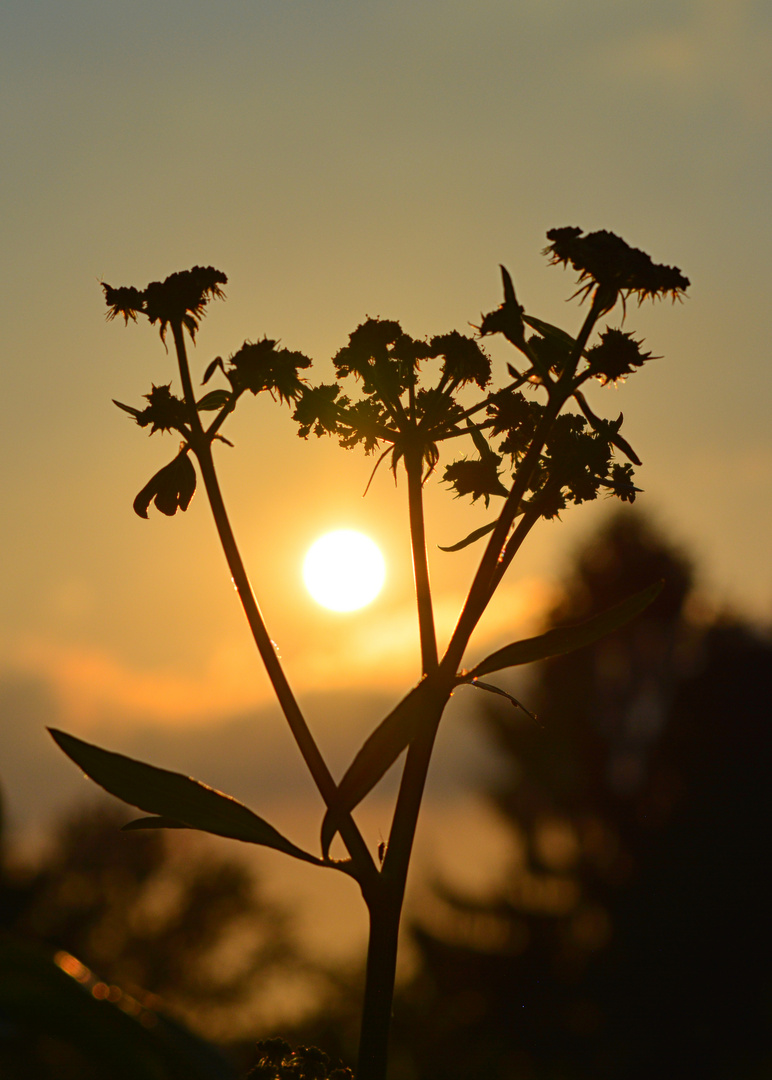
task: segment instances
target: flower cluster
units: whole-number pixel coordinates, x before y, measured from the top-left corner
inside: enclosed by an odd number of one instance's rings
[[[171,383],[159,386],[153,385],[150,393],[143,396],[150,403],[145,409],[139,410],[116,401],[114,403],[120,408],[132,415],[140,427],[151,426],[151,435],[159,430],[164,431],[176,430],[184,434],[186,433],[186,407],[184,401],[171,393]]]
[[[151,282],[143,291],[132,287],[113,287],[106,283],[102,283],[108,308],[108,321],[121,314],[126,324],[130,318],[135,321],[138,314],[144,314],[152,324],[159,323],[162,341],[168,324],[185,326],[193,338],[206,305],[211,298],[222,298],[224,295],[220,286],[227,283],[226,275],[212,267],[195,266],[191,270],[174,273],[161,282]]]
[[[642,342],[634,340],[632,333],[626,333],[620,330],[607,327],[606,331],[600,335],[600,342],[587,350],[588,369],[591,374],[599,379],[602,385],[622,379],[653,357],[650,352],[643,353],[641,349]]]
[[[546,439],[544,449],[528,483],[529,504],[547,519],[556,516],[569,502],[578,503],[595,499],[602,488],[626,501],[634,501],[636,489],[633,483],[632,465],[612,462],[613,449],[628,446],[617,436],[622,417],[614,423],[593,416],[591,421],[575,413],[564,413],[556,418]],[[483,496],[487,507],[491,495],[507,496],[510,490],[502,480],[500,467],[503,457],[510,457],[513,476],[530,446],[536,430],[546,411],[546,406],[527,398],[520,392],[508,390],[495,394],[488,407],[488,421],[478,429],[475,441],[480,456],[475,459],[461,459],[446,467],[443,478],[458,496],[471,495],[473,502]],[[489,440],[499,440],[497,454],[482,436],[483,428]],[[630,449],[630,455],[637,464],[638,460]]]
[[[654,263],[648,255],[639,249],[631,247],[622,239],[609,231],[602,230],[582,236],[582,229],[575,227],[564,227],[548,230],[547,237],[551,242],[545,249],[553,264],[572,265],[579,274],[579,282],[583,284],[578,295],[587,296],[597,285],[599,310],[610,310],[620,296],[624,299],[631,295],[637,295],[639,302],[648,297],[653,299],[670,294],[674,300],[681,297],[690,283],[677,267]]]
[[[299,426],[299,436],[333,434],[346,449],[361,444],[367,453],[375,451],[381,442],[393,446],[392,467],[411,449],[418,453],[429,472],[436,465],[438,458],[437,442],[457,434],[463,410],[453,397],[457,389],[473,383],[482,389],[490,382],[491,361],[475,340],[455,331],[424,341],[413,339],[393,320],[366,319],[349,337],[349,342],[333,357],[338,383],[303,388],[293,415]],[[432,386],[421,386],[421,362],[440,358],[439,380]],[[350,377],[360,384],[361,396],[355,399],[342,392],[341,383]]]
[[[205,372],[203,383],[207,383],[216,369],[220,369],[228,380],[235,397],[248,390],[254,395],[264,391],[277,395],[281,402],[297,401],[303,392],[303,382],[298,372],[311,366],[312,360],[300,352],[277,347],[277,341],[264,338],[256,342],[245,341],[241,348],[224,363],[220,356],[211,362]]]

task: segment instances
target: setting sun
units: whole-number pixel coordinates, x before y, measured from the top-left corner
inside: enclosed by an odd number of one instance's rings
[[[311,546],[305,558],[303,566],[303,579],[310,594],[317,603],[333,611],[344,612],[356,610],[370,603],[379,594],[385,578],[385,563],[379,548],[370,538],[354,530],[336,530],[321,537]]]

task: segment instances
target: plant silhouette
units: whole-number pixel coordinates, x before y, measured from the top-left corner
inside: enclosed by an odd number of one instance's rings
[[[267,338],[245,343],[227,359],[218,356],[205,367],[202,384],[224,383],[196,398],[184,334],[194,339],[210,301],[221,298],[226,275],[212,267],[194,267],[142,288],[103,286],[110,319],[120,315],[126,324],[142,316],[158,327],[163,341],[170,331],[177,359],[181,397],[168,385],[152,386],[144,408],[118,403],[141,427],[178,434],[178,453],[139,491],[133,509],[144,518],[152,505],[169,516],[190,506],[200,473],[232,577],[257,648],[306,765],[326,805],[319,856],[303,850],[247,807],[195,780],[99,748],[55,730],[55,741],[84,771],[113,794],[153,816],[137,820],[132,827],[195,828],[273,848],[311,864],[347,874],[357,882],[371,918],[357,1080],[382,1080],[385,1074],[400,918],[413,840],[437,728],[452,691],[465,683],[500,695],[488,675],[578,648],[623,625],[647,607],[659,589],[657,582],[580,625],[506,646],[468,670],[461,663],[477,624],[523,542],[537,522],[604,492],[629,502],[636,496],[632,467],[640,461],[620,430],[622,419],[603,419],[591,410],[582,389],[591,379],[610,384],[635,372],[651,357],[631,333],[599,321],[631,299],[680,298],[690,283],[677,268],[658,264],[613,234],[569,227],[550,230],[545,251],[553,264],[573,267],[579,276],[577,297],[588,304],[578,329],[571,334],[530,314],[517,299],[510,273],[502,267],[503,303],[481,319],[479,338],[500,333],[515,349],[505,386],[491,386],[491,361],[477,340],[453,331],[426,339],[413,338],[394,320],[366,319],[334,358],[336,382],[312,387],[303,380],[312,360]],[[346,448],[357,446],[388,459],[395,475],[405,477],[423,677],[373,731],[336,784],[293,693],[254,596],[222,498],[212,453],[225,423],[245,394],[266,392],[292,407],[301,437],[332,435]],[[456,457],[445,465],[443,478],[456,495],[497,505],[492,521],[452,546],[457,549],[488,537],[455,629],[443,652],[437,643],[426,550],[423,493],[426,479],[437,467],[448,442]],[[359,831],[352,813],[404,751],[406,756],[387,846],[377,862]],[[344,861],[330,858],[330,845],[338,833],[348,853]]]

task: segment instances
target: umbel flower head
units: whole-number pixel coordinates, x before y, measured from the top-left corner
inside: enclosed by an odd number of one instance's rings
[[[151,282],[143,291],[132,287],[113,287],[102,281],[108,308],[108,321],[121,314],[126,324],[130,318],[135,321],[138,314],[146,315],[152,324],[159,323],[162,341],[169,323],[185,326],[193,338],[206,305],[211,298],[222,298],[224,294],[220,286],[227,283],[227,275],[212,267],[195,266],[190,270],[174,273],[161,282]]]
[[[650,352],[643,352],[641,348],[642,342],[634,340],[632,333],[626,333],[619,329],[607,327],[606,331],[600,335],[600,342],[587,350],[587,357],[590,372],[599,379],[602,385],[619,380],[630,374],[653,356]]]
[[[605,230],[593,232],[583,236],[580,227],[564,227],[548,230],[547,237],[551,242],[543,252],[550,255],[552,264],[572,265],[579,274],[579,282],[583,284],[577,294],[585,297],[597,287],[596,299],[601,312],[610,310],[620,296],[624,300],[631,295],[637,295],[639,302],[648,297],[653,299],[671,294],[673,300],[681,297],[690,283],[678,268],[654,263],[648,255],[639,249],[631,247],[618,236]]]

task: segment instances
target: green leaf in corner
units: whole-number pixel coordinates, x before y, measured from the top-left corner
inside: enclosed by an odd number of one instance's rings
[[[156,827],[190,827],[225,837],[265,846],[317,865],[326,865],[321,860],[297,847],[261,818],[235,799],[192,778],[147,764],[117,753],[108,751],[56,729],[49,729],[54,741],[87,775],[111,794],[140,809],[159,816],[165,824]]]
[[[492,654],[466,673],[463,681],[468,682],[474,679],[502,669],[547,659],[551,657],[568,653],[593,643],[629,622],[651,604],[663,587],[663,582],[659,582],[639,592],[601,613],[577,625],[557,628],[538,636],[513,643]]]

